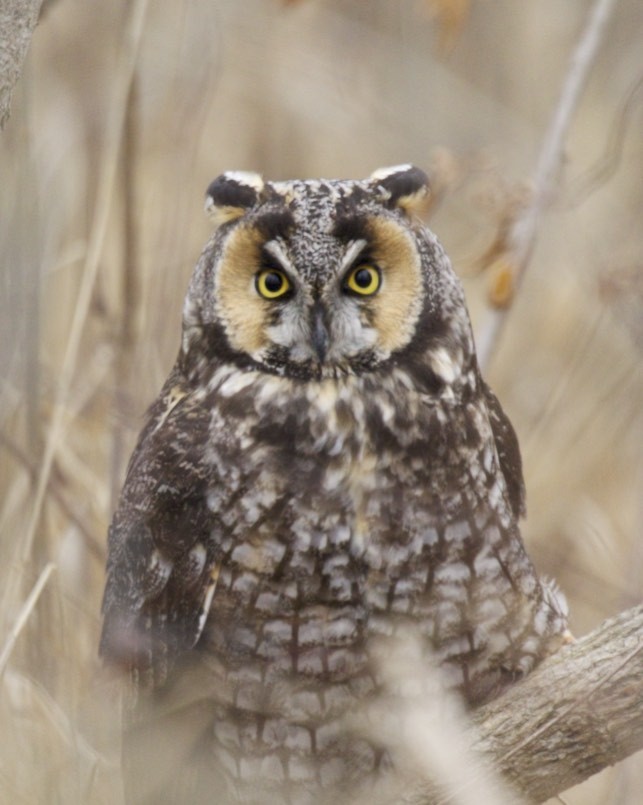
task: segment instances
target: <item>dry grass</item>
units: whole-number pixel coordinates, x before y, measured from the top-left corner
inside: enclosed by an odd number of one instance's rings
[[[334,0],[278,0],[82,3],[60,0],[47,4],[0,148],[0,305],[0,675],[0,801],[118,803],[118,691],[96,658],[107,523],[144,409],[156,393],[177,349],[182,298],[191,267],[210,229],[200,207],[208,180],[226,168],[255,169],[275,179],[297,175],[366,176],[377,166],[409,161],[433,169],[436,197],[431,220],[465,282],[475,326],[484,327],[491,274],[481,259],[523,196],[588,3],[581,0],[430,2]],[[529,498],[528,544],[538,566],[557,577],[570,600],[573,628],[578,634],[642,597],[643,266],[642,113],[640,46],[643,12],[639,0],[621,0],[604,39],[571,132],[559,195],[540,224],[537,247],[488,375],[522,436]],[[635,804],[643,784],[643,763],[635,758],[564,795],[568,805]]]

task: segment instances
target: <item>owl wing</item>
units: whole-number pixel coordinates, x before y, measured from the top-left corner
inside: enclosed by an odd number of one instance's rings
[[[195,645],[203,629],[214,591],[217,567],[212,553],[211,534],[214,516],[207,508],[203,449],[207,441],[208,415],[173,372],[152,409],[131,459],[121,497],[109,531],[107,577],[102,609],[104,618],[100,652],[108,660],[145,673],[153,684],[161,683],[179,655]]]
[[[526,515],[525,489],[522,468],[522,460],[517,436],[511,423],[501,406],[496,396],[486,383],[481,378],[481,388],[485,399],[495,443],[500,466],[505,482],[511,508],[516,520]]]

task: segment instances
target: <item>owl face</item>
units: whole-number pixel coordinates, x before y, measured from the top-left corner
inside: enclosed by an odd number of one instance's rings
[[[331,377],[359,372],[378,366],[408,346],[417,329],[418,319],[426,306],[427,278],[412,217],[414,209],[427,195],[427,177],[418,169],[407,166],[376,172],[368,181],[302,181],[266,184],[257,174],[227,172],[213,182],[208,191],[206,207],[215,214],[220,226],[200,265],[198,292],[188,296],[185,320],[211,326],[212,338],[224,339],[227,352],[270,372],[305,379]],[[191,303],[191,298],[200,299],[198,312]]]

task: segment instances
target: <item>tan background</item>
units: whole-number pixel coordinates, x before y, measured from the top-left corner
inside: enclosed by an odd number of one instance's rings
[[[429,218],[464,281],[476,330],[485,327],[493,270],[484,254],[529,187],[545,131],[591,3],[587,0],[187,0],[165,3],[52,0],[45,7],[0,145],[0,653],[0,734],[0,801],[119,803],[115,689],[96,657],[107,524],[144,411],[158,390],[178,349],[181,305],[190,271],[211,228],[202,210],[204,188],[218,173],[229,168],[257,170],[276,180],[295,176],[364,177],[379,166],[411,161],[431,171],[437,197]],[[641,46],[643,6],[639,0],[621,0],[604,37],[568,141],[560,191],[540,226],[537,248],[487,375],[519,432],[524,455],[529,515],[524,531],[530,553],[541,570],[556,577],[568,596],[576,634],[643,598],[643,103]],[[568,805],[640,803],[643,761],[636,757],[563,795]],[[38,601],[27,599],[49,562],[54,563]]]

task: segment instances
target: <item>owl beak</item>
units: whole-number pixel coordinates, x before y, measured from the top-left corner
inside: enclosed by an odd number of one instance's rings
[[[329,342],[329,334],[325,320],[325,312],[323,307],[320,303],[316,303],[312,309],[311,316],[311,339],[312,345],[318,358],[319,364],[323,363],[327,353]]]

